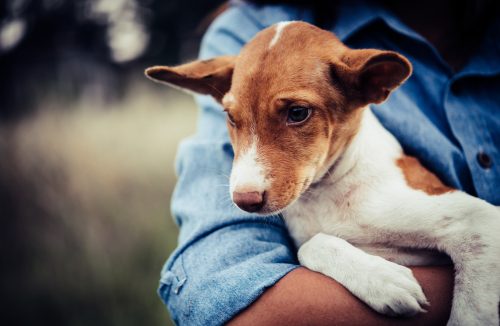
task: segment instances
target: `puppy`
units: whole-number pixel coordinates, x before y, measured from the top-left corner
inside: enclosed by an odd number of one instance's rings
[[[500,210],[484,201],[448,187],[412,157],[406,156],[397,140],[380,124],[369,108],[368,104],[384,102],[388,95],[409,77],[412,69],[409,61],[398,53],[371,49],[355,50],[348,48],[332,34],[304,22],[281,22],[260,32],[242,50],[238,56],[224,56],[174,67],[153,67],[146,70],[146,75],[153,80],[212,96],[223,105],[235,155],[230,180],[230,195],[235,204],[245,211],[266,215],[282,213],[288,228],[299,249],[298,258],[303,266],[330,276],[375,310],[383,314],[411,316],[424,311],[428,301],[408,266],[444,263],[443,252],[452,259],[456,271],[452,310],[449,325],[499,325],[498,308],[500,293]]]

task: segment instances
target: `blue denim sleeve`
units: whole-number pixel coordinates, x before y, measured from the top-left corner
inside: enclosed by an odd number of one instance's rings
[[[228,137],[222,108],[209,97],[199,96],[197,100],[200,108],[197,134],[180,145],[176,165],[178,180],[172,201],[172,211],[180,228],[179,245],[164,266],[161,275],[159,294],[169,310],[175,323],[181,325],[219,325],[225,323],[259,297],[264,291],[297,266],[296,251],[280,217],[257,217],[236,209],[231,202],[228,190],[228,177],[231,167],[233,154]],[[233,7],[217,19],[204,37],[200,56],[206,58],[218,55],[238,53],[243,44],[263,27],[247,8]],[[275,19],[284,18],[277,15]]]

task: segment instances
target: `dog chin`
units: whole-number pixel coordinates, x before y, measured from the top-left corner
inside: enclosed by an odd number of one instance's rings
[[[266,205],[259,211],[254,213],[256,214],[263,217],[270,216],[274,216],[282,214],[285,210],[296,202],[300,196],[301,195],[294,197],[291,201],[284,205]]]
[[[255,212],[258,216],[265,217],[280,215],[289,205],[286,206],[286,207],[278,209],[269,209],[264,207],[261,211],[257,212]]]
[[[259,211],[251,212],[245,210],[239,207],[234,203],[233,203],[236,207],[242,211],[256,215],[262,217],[266,217],[280,215],[285,209],[291,205],[291,203],[286,205],[282,207],[281,208],[273,205],[266,205],[261,209]]]

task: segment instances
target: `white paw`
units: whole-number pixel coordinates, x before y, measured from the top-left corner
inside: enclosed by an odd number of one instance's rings
[[[373,260],[370,263],[371,266],[366,270],[364,275],[359,275],[359,279],[354,281],[353,288],[350,290],[363,301],[375,310],[380,313],[392,316],[413,316],[427,311],[423,308],[429,305],[429,304],[420,286],[409,268],[390,262],[380,257],[372,256]]]
[[[353,246],[343,239],[319,233],[313,237],[299,248],[298,257],[301,264],[309,269],[319,272],[332,278],[339,282],[357,297],[379,313],[395,316],[412,316],[425,311],[424,307],[429,304],[421,288],[410,269],[386,260],[381,257],[368,254]]]

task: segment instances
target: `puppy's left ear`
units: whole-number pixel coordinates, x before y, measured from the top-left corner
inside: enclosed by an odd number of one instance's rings
[[[356,93],[356,97],[364,104],[373,103],[381,103],[389,96],[390,92],[403,83],[412,74],[412,67],[410,62],[403,56],[395,52],[368,49],[366,50],[350,50],[344,55],[343,60],[349,67],[349,76],[351,87],[353,87]]]
[[[213,96],[216,100],[220,102],[222,98],[230,89],[235,60],[236,56],[222,56],[207,60],[199,60],[178,66],[173,67],[161,66],[156,66],[146,69],[145,73],[147,77],[157,82],[199,93]]]

